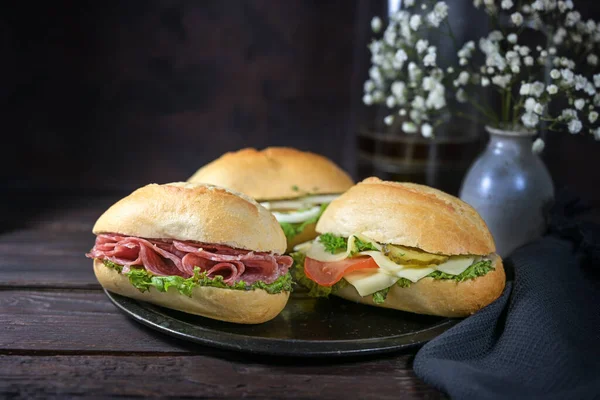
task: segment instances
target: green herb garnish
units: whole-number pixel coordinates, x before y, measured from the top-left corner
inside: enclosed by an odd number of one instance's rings
[[[119,273],[128,277],[131,284],[143,293],[153,287],[160,292],[166,292],[169,288],[174,287],[182,294],[191,297],[193,288],[197,286],[203,286],[227,289],[248,291],[258,289],[264,290],[270,294],[276,294],[284,291],[291,292],[293,283],[291,275],[289,273],[282,276],[270,284],[260,281],[254,283],[250,285],[243,281],[236,282],[232,285],[225,284],[223,276],[218,275],[212,278],[207,276],[206,270],[202,273],[198,267],[194,268],[194,275],[189,278],[185,278],[178,276],[156,276],[144,269],[138,268],[132,268],[126,273],[122,272],[123,266],[104,259],[103,263],[108,267],[114,269]]]
[[[297,185],[293,185],[291,188],[292,190],[297,192],[299,191],[299,187]]]
[[[326,233],[319,236],[318,240],[324,247],[326,251],[332,254],[338,253],[346,250],[347,246],[347,238],[340,237],[330,233]]]

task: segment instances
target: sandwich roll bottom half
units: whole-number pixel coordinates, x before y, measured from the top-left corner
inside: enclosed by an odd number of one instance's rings
[[[95,245],[86,256],[92,258],[95,275],[103,287],[118,294],[184,312],[224,321],[246,324],[255,324],[265,322],[277,316],[286,305],[292,286],[292,280],[288,271],[293,259],[282,254],[286,248],[286,238],[280,226],[271,213],[251,198],[231,190],[212,185],[177,182],[163,185],[153,184],[142,187],[113,205],[98,219],[93,229],[96,239]]]
[[[323,211],[331,201],[355,184],[348,174],[333,162],[322,155],[286,147],[269,147],[261,150],[247,148],[225,154],[201,168],[188,179],[189,182],[208,183],[230,188],[254,198],[273,213],[284,230],[288,243],[288,251],[292,250],[295,245],[314,239],[317,235],[315,231],[316,224]]]
[[[464,317],[474,313],[497,299],[503,291],[506,279],[501,258],[496,254],[494,240],[485,223],[473,208],[457,198],[440,191],[423,185],[383,181],[377,178],[367,178],[333,201],[322,215],[316,227],[319,236],[313,241],[298,245],[292,256],[295,261],[292,271],[294,278],[309,289],[312,295],[322,296],[333,295],[365,304],[417,313],[449,317]]]

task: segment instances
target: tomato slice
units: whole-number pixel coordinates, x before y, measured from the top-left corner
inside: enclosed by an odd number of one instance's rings
[[[306,257],[304,267],[304,269],[306,276],[317,283],[322,286],[331,286],[341,280],[344,275],[355,270],[371,268],[379,268],[371,256],[365,256],[364,257],[348,258],[341,261],[333,262],[322,262]]]

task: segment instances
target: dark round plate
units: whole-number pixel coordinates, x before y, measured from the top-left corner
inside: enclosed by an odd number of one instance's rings
[[[451,319],[421,315],[363,305],[332,297],[328,299],[310,297],[301,292],[294,292],[282,313],[272,320],[258,325],[242,325],[223,322],[184,313],[128,298],[105,290],[106,294],[117,307],[136,320],[154,329],[176,337],[209,346],[258,354],[306,357],[369,354],[389,352],[423,344],[440,334],[459,321]]]

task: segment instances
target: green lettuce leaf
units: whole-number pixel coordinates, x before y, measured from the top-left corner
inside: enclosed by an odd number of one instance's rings
[[[321,286],[306,276],[304,270],[305,253],[295,252],[290,254],[294,261],[293,265],[290,269],[290,273],[296,282],[309,290],[308,295],[312,297],[327,297],[344,287],[348,285],[348,282],[343,279],[330,287]]]
[[[330,203],[321,204],[319,213],[314,217],[306,221],[299,223],[293,223],[281,222],[280,225],[288,241],[288,242],[298,235],[303,232],[308,225],[315,224],[319,219],[329,204]]]
[[[453,275],[445,273],[441,271],[435,271],[426,276],[436,279],[443,279],[454,280],[458,282],[462,282],[466,280],[473,279],[482,276],[495,269],[492,264],[492,260],[482,260],[475,263],[470,266],[464,271],[458,275]]]
[[[351,256],[353,256],[363,251],[379,251],[372,243],[363,241],[357,237],[355,237],[354,242],[354,249],[351,250],[350,255]]]
[[[189,278],[185,278],[178,276],[156,276],[144,269],[132,268],[126,273],[122,272],[123,266],[104,259],[103,263],[108,267],[114,269],[119,273],[127,276],[132,285],[142,292],[148,291],[152,287],[161,292],[167,292],[172,286],[181,294],[191,297],[193,289],[198,286],[204,286],[236,290],[243,290],[248,291],[258,289],[264,290],[270,294],[276,294],[284,291],[291,292],[293,283],[291,275],[289,273],[280,277],[272,283],[268,284],[261,281],[256,282],[250,285],[243,281],[239,281],[231,285],[226,284],[222,276],[208,277],[206,272],[200,272],[199,268],[194,268],[194,276]]]
[[[391,287],[386,288],[373,293],[372,298],[374,303],[376,304],[380,304],[384,303],[384,302]]]

